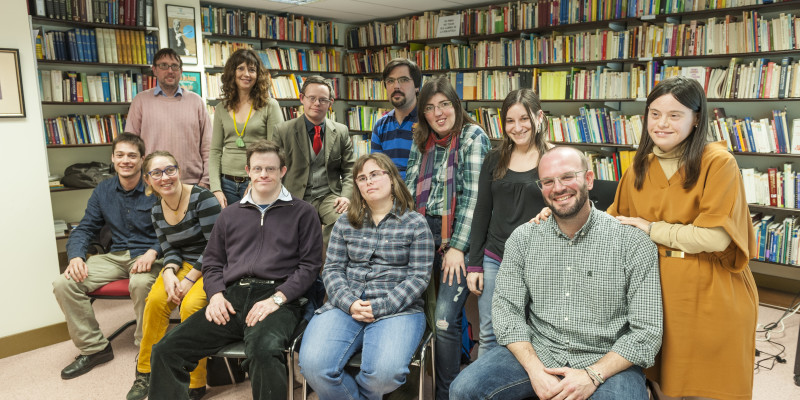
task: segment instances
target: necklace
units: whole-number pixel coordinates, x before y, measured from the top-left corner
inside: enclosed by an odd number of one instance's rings
[[[180,193],[178,205],[174,208],[171,207],[167,202],[165,198],[162,198],[163,203],[167,206],[167,208],[171,210],[176,218],[177,218],[178,214],[178,208],[179,208],[182,201],[183,184],[179,182],[180,186]]]
[[[235,110],[232,110],[233,114],[234,127],[237,137],[236,141],[237,147],[241,148],[245,148],[245,143],[243,139],[243,136],[245,132],[247,124],[250,118],[252,110],[252,103],[251,103],[247,118],[242,129],[241,133],[239,132],[236,120],[236,115]]]

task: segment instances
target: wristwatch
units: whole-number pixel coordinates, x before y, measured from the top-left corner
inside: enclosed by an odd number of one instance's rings
[[[277,306],[281,306],[284,302],[284,299],[280,296],[276,294],[271,297],[274,302]]]

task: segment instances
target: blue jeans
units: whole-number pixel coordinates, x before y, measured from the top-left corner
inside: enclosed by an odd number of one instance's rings
[[[232,204],[237,202],[241,200],[244,196],[246,190],[250,182],[249,177],[242,182],[236,182],[221,175],[221,189],[226,198],[228,204]]]
[[[409,371],[409,363],[420,341],[425,328],[425,317],[423,313],[419,313],[389,317],[372,323],[365,323],[354,320],[351,316],[340,309],[336,308],[315,316],[308,325],[304,335],[299,357],[301,372],[321,400],[360,399],[381,400],[384,394],[392,392],[403,384]],[[362,351],[361,371],[354,376],[343,370],[349,359],[360,350]]]
[[[432,280],[438,285],[438,292],[435,311],[435,331],[436,349],[434,358],[436,370],[436,400],[445,400],[449,398],[449,387],[460,371],[461,358],[462,324],[462,310],[470,293],[467,288],[465,276],[461,276],[459,284],[454,275],[452,284],[442,283],[442,256],[437,252],[434,259]],[[426,215],[426,219],[433,235],[436,249],[440,246],[442,222],[440,217]],[[465,255],[465,265],[468,261],[466,253]]]
[[[501,263],[487,256],[484,256],[483,265],[483,289],[482,293],[478,298],[478,303],[480,322],[480,332],[479,336],[480,344],[478,355],[479,358],[497,345],[492,323],[492,299],[495,287],[496,277]]]
[[[455,400],[476,399],[498,399],[509,400],[531,398],[536,398],[527,373],[510,351],[505,346],[497,346],[462,371],[451,387],[450,398]],[[644,374],[641,368],[637,366],[633,366],[606,379],[604,384],[600,385],[590,398],[594,400],[648,400],[648,393],[646,387]]]

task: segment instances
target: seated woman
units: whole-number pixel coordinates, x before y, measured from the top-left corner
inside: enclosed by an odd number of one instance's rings
[[[403,384],[409,371],[408,366],[425,330],[422,295],[428,285],[433,261],[433,239],[424,217],[413,210],[413,200],[393,162],[385,154],[375,153],[360,157],[355,163],[353,176],[358,190],[353,192],[350,210],[336,222],[331,236],[322,277],[330,300],[316,312],[305,333],[300,354],[301,373],[322,399],[380,399]],[[344,371],[345,364],[360,349],[362,353],[361,371],[354,376]]]
[[[144,178],[147,185],[146,194],[155,193],[160,200],[152,209],[152,219],[164,256],[162,272],[153,285],[147,298],[143,318],[143,337],[140,344],[135,381],[127,396],[127,400],[145,399],[148,394],[150,374],[150,357],[152,346],[165,335],[171,312],[177,305],[181,305],[180,312],[182,321],[208,304],[202,281],[202,255],[214,224],[221,210],[220,204],[212,193],[204,188],[181,183],[180,169],[176,160],[168,151],[156,151],[145,157],[143,164]],[[205,361],[201,361],[198,366],[191,374],[189,397],[194,400],[204,396],[206,389],[206,376]]]

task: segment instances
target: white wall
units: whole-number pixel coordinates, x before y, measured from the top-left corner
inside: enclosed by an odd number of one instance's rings
[[[0,15],[0,48],[10,48],[19,49],[21,70],[26,114],[25,118],[0,118],[0,261],[0,274],[3,284],[0,293],[0,304],[6,305],[3,309],[3,321],[0,325],[0,337],[6,336],[62,322],[64,318],[53,296],[51,283],[59,273],[55,240],[53,231],[51,203],[47,180],[46,149],[44,144],[41,109],[35,65],[35,57],[29,27],[26,2],[22,0],[4,1],[3,11]]]

